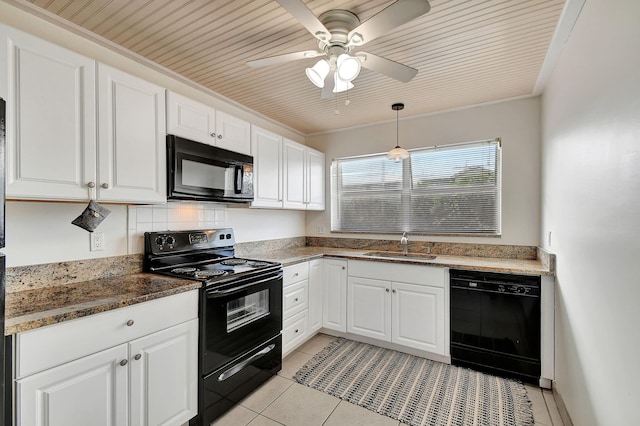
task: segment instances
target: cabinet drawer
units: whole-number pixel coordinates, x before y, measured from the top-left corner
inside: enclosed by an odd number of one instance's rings
[[[283,352],[287,352],[289,348],[293,347],[304,339],[307,334],[307,310],[305,310],[284,321],[283,326]]]
[[[355,261],[349,260],[348,266],[349,276],[368,278],[372,279],[432,286],[445,288],[445,267],[405,264],[385,262],[365,261]]]
[[[283,318],[286,319],[303,310],[308,308],[308,280],[304,280],[284,288],[283,293]]]
[[[134,305],[20,333],[16,337],[16,378],[20,378],[129,341],[198,317],[198,291],[194,290]]]
[[[299,281],[307,279],[309,275],[308,262],[303,262],[298,264],[288,266],[283,269],[283,286],[287,286]]]

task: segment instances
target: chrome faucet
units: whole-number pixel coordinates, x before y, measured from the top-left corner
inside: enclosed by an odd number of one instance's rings
[[[405,232],[403,232],[403,234],[400,240],[400,244],[402,248],[402,251],[403,255],[407,255],[408,253],[408,242],[407,233]]]

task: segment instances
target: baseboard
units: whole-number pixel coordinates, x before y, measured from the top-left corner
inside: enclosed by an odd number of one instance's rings
[[[564,426],[573,426],[573,423],[571,419],[565,404],[564,403],[561,396],[558,391],[555,382],[553,382],[552,387],[553,396],[555,400],[561,418],[563,422]]]

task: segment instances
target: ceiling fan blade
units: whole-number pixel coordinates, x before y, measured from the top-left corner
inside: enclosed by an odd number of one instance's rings
[[[325,53],[317,51],[310,50],[308,51],[304,51],[285,54],[254,60],[247,62],[247,65],[253,68],[258,68],[266,66],[279,64],[292,61],[308,58],[312,58],[325,55],[323,54]]]
[[[430,5],[428,0],[398,0],[348,33],[349,46],[360,46],[372,40],[388,33],[392,30],[430,11]]]
[[[413,79],[418,72],[418,70],[391,60],[379,56],[364,52],[357,52],[356,57],[360,58],[362,62],[362,66],[373,71],[380,73],[405,83]]]
[[[328,41],[331,37],[330,33],[324,25],[302,1],[303,0],[275,0],[285,9],[307,29],[313,36],[322,41]]]
[[[335,71],[331,70],[328,74],[324,82],[324,86],[321,93],[321,99],[330,99],[334,97],[333,89],[335,84]]]

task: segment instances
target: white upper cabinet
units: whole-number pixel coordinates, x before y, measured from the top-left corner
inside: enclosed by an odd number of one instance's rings
[[[306,197],[306,210],[325,210],[325,154],[307,147],[305,154],[305,165],[306,169],[305,173]]]
[[[216,141],[215,114],[215,109],[187,97],[181,95],[174,92],[167,91],[167,133],[203,143],[215,145]]]
[[[324,154],[291,140],[283,139],[283,161],[284,167],[283,186],[283,204],[284,208],[307,210],[324,210],[325,206],[324,199]]]
[[[253,207],[283,208],[282,179],[283,174],[282,161],[282,150],[283,140],[281,136],[256,126],[252,126],[251,134],[252,146],[252,150],[254,161],[254,200],[251,205]]]
[[[204,104],[174,92],[167,92],[167,133],[248,155],[251,155],[251,127],[250,123]]]
[[[251,127],[250,123],[228,114],[221,111],[216,111],[216,135],[217,141],[216,145],[221,148],[237,152],[251,156]]]
[[[95,61],[25,33],[0,25],[0,94],[7,102],[6,148],[7,168],[6,193],[8,198],[78,200],[88,200],[87,182],[96,181],[96,94]]]
[[[86,200],[95,195],[98,200],[105,201],[135,203],[166,202],[165,119],[164,89],[140,79],[101,64],[97,66],[95,61],[25,33],[0,24],[0,95],[7,99],[7,198],[45,200]]]
[[[284,183],[283,194],[284,194],[283,207],[293,209],[305,209],[306,205],[305,168],[305,147],[302,145],[287,139],[283,140]]]
[[[97,184],[98,199],[105,201],[150,202],[166,202],[166,158],[165,127],[165,92],[163,88],[100,63],[98,69],[99,91],[99,178]]]

